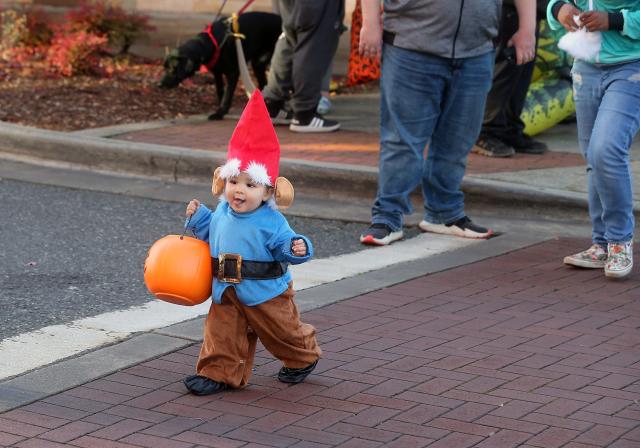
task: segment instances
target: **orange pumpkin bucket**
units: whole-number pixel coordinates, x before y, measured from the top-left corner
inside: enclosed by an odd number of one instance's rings
[[[190,306],[196,305],[205,301],[211,296],[212,286],[212,275],[210,249],[208,243],[188,236],[168,235],[155,242],[149,250],[144,265],[144,280],[149,291],[161,300],[176,304]]]

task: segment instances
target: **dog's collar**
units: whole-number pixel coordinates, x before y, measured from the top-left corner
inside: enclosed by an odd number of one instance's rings
[[[212,71],[216,64],[219,58],[220,54],[220,47],[212,32],[212,24],[210,24],[202,31],[208,34],[215,48],[214,53],[211,59],[205,65],[208,70]]]

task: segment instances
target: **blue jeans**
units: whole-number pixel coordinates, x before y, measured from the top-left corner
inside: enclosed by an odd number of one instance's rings
[[[395,231],[403,226],[403,214],[413,213],[409,195],[421,182],[422,186],[426,221],[433,223],[450,223],[464,217],[464,197],[460,187],[465,172],[467,157],[479,134],[482,122],[487,94],[491,86],[494,61],[494,52],[471,58],[451,60],[384,44],[381,77],[381,123],[379,173],[377,197],[372,208],[372,223],[385,223]],[[425,158],[425,146],[430,146]]]
[[[587,163],[587,171],[589,211],[592,223],[592,241],[605,246],[607,242],[618,243],[630,241],[633,237],[634,221],[632,195],[632,183],[629,159],[631,143],[640,126],[640,61],[611,65],[595,65],[576,60],[572,70],[574,97],[576,108],[579,144]]]

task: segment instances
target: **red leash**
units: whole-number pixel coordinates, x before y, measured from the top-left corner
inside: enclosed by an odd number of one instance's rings
[[[254,2],[254,0],[248,0],[243,7],[239,10],[237,14],[238,16],[244,12],[244,10]]]
[[[219,58],[221,50],[220,51],[220,46],[214,36],[212,30],[213,24],[210,24],[202,31],[207,33],[215,47],[214,53],[210,61],[204,66],[208,69],[211,73]],[[238,16],[242,14],[255,0],[248,0],[237,13]]]

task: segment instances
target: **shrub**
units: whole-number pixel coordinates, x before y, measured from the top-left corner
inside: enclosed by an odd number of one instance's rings
[[[0,13],[0,47],[4,49],[13,48],[21,46],[34,47],[39,47],[50,43],[53,35],[53,30],[49,24],[50,20],[41,10],[34,8],[20,10],[10,9]]]
[[[115,48],[117,53],[123,54],[128,52],[131,45],[139,38],[145,36],[156,28],[149,24],[149,16],[132,13],[128,13],[118,6],[113,5],[105,0],[99,0],[93,3],[83,0],[79,8],[68,13],[67,16],[71,29],[75,31],[83,31],[96,35],[106,36],[111,47]]]
[[[22,37],[25,33],[27,28],[27,20],[25,15],[21,14],[14,10],[8,10],[0,13],[0,23],[1,27],[0,32],[0,51],[4,51],[20,46]]]
[[[54,37],[47,54],[47,61],[48,65],[51,70],[64,76],[71,76],[81,74],[101,74],[100,65],[100,54],[103,50],[107,42],[107,37],[86,32],[87,31],[68,31],[70,32],[57,33]]]

